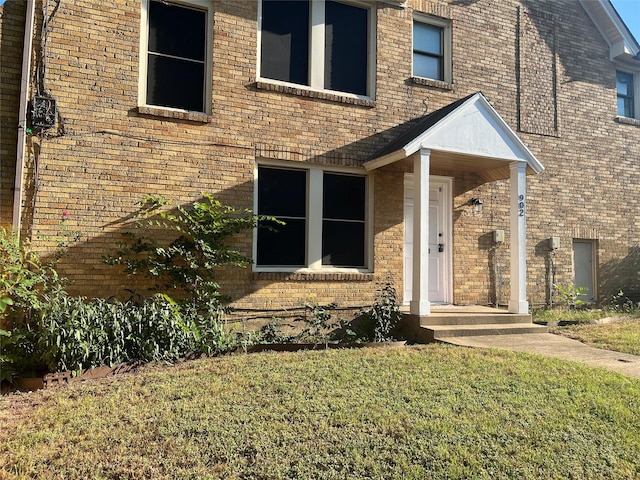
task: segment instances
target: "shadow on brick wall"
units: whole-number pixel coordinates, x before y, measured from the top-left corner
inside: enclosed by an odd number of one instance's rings
[[[587,40],[598,43],[602,51],[601,58],[605,69],[609,56],[608,47],[605,40],[601,37],[584,9],[576,2],[560,2],[556,0],[521,0],[520,5],[531,12],[545,12],[541,15],[535,14],[530,17],[539,34],[539,38],[547,43],[549,50],[556,53],[562,66],[563,75],[568,77],[568,82],[579,81],[602,85],[607,88],[614,88],[614,81],[613,70],[608,70],[603,78],[599,69],[593,67],[592,59],[585,60],[584,56],[576,55],[574,49],[568,47],[572,38],[575,42],[576,34],[592,35]],[[449,4],[456,7],[469,8],[486,3],[482,0],[454,0]],[[582,24],[591,31],[578,32],[577,28]],[[551,37],[548,33],[550,28],[556,31]],[[468,15],[473,13],[469,10]]]
[[[607,262],[600,266],[599,274],[600,286],[600,298],[604,301],[608,301],[621,290],[624,296],[635,302],[640,302],[640,246],[631,247],[631,249],[627,256],[619,260],[614,260]]]

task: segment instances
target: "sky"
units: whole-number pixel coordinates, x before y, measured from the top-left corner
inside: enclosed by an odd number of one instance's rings
[[[614,6],[623,19],[626,24],[629,28],[637,41],[640,42],[640,0],[611,0]],[[4,0],[0,0],[0,6],[6,1]]]
[[[614,6],[624,21],[627,26],[631,31],[637,41],[640,42],[640,0],[611,0]]]

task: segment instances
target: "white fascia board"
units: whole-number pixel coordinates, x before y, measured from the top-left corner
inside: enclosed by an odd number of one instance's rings
[[[408,157],[409,155],[405,149],[401,149],[396,151],[378,158],[373,159],[366,162],[363,165],[366,171],[371,171],[377,169]]]

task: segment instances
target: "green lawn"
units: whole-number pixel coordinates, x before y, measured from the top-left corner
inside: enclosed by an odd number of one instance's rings
[[[10,395],[0,399],[0,478],[129,479],[423,479],[427,478],[520,479],[640,479],[640,381],[577,364],[530,355],[438,345],[393,349],[364,349],[240,355],[191,361],[172,366],[149,366],[134,374],[30,394]]]
[[[633,318],[601,324],[579,324],[557,327],[553,327],[551,331],[580,341],[594,347],[616,351],[636,355],[640,355],[640,318]]]

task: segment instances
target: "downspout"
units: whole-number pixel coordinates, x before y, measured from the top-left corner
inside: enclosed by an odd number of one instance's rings
[[[14,232],[20,236],[24,180],[23,177],[24,172],[26,141],[27,135],[27,109],[29,92],[29,88],[31,81],[31,57],[33,45],[33,37],[35,6],[34,0],[27,0],[25,23],[21,80],[19,113],[18,124],[18,134],[14,191],[13,210],[13,218],[12,223]]]

